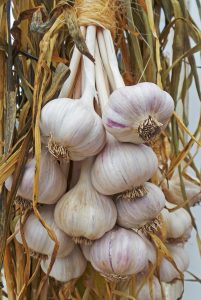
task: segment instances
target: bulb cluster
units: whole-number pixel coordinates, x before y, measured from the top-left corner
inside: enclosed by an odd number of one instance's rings
[[[64,283],[80,276],[84,273],[87,261],[108,280],[124,280],[136,274],[138,288],[151,263],[156,264],[156,249],[149,239],[149,233],[158,233],[160,226],[166,226],[165,240],[179,271],[184,272],[188,265],[188,257],[180,243],[187,239],[192,227],[188,213],[183,209],[170,213],[163,191],[149,180],[157,172],[158,166],[157,156],[149,145],[168,124],[175,105],[170,95],[153,83],[145,82],[126,87],[119,71],[111,35],[108,30],[89,26],[81,29],[86,36],[86,43],[91,55],[95,57],[96,65],[84,56],[78,55],[78,49],[74,49],[70,67],[76,69],[76,76],[69,76],[62,89],[62,98],[52,100],[42,108],[40,125],[43,144],[42,149],[39,182],[39,211],[43,219],[55,233],[59,246],[56,260],[49,275]],[[29,248],[33,251],[48,256],[41,261],[42,271],[47,272],[54,244],[45,229],[33,213],[30,214],[23,227],[24,235]],[[164,258],[159,269],[155,274],[152,282],[155,299],[161,299],[159,280],[170,283],[181,274]],[[30,201],[32,197],[35,162],[34,158],[28,161],[18,192],[19,196]],[[66,173],[62,168],[62,161],[72,161],[73,166],[68,191]],[[148,283],[139,292],[138,299],[150,299]],[[22,244],[21,232],[16,224],[16,239]],[[11,188],[12,176],[6,180],[7,190]],[[76,99],[68,98],[72,95],[76,95]]]

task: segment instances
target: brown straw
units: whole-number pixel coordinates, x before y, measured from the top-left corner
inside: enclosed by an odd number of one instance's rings
[[[112,35],[115,36],[116,28],[116,23],[115,14],[118,8],[115,0],[76,0],[75,3],[75,8],[78,19],[79,25],[81,26],[85,26],[92,25],[99,26],[103,28],[105,28],[111,31]]]

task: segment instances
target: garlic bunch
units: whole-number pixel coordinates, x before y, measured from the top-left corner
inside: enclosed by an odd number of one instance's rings
[[[91,168],[93,162],[93,158],[90,158],[84,161],[83,161],[80,178],[77,184],[67,193],[59,200],[56,206],[55,211],[55,221],[60,228],[69,235],[73,237],[76,242],[81,242],[89,240],[94,240],[99,238],[106,232],[113,228],[116,222],[117,214],[116,208],[114,202],[109,197],[100,194],[94,189],[92,185],[90,176]]]
[[[182,245],[166,245],[172,256],[172,257],[174,260],[177,267],[182,273],[187,270],[189,263],[189,259],[188,255],[184,249]],[[163,259],[160,266],[160,280],[165,282],[167,283],[171,282],[176,279],[178,279],[180,278],[180,274],[179,273],[175,268],[167,259],[163,258]]]
[[[142,288],[140,289],[142,283],[144,279],[144,276],[142,275],[138,275],[137,278],[136,282],[137,296],[136,300],[153,300],[151,299],[157,300],[161,300],[162,298],[161,289],[159,281],[157,277],[153,276],[153,278],[150,283],[148,281],[144,284]],[[151,288],[153,292],[153,299],[151,296]]]
[[[107,233],[101,238],[93,243],[90,250],[90,260],[94,268],[98,271],[104,276],[111,280],[120,279],[124,279],[131,275],[136,274],[140,272],[144,269],[148,262],[147,257],[147,248],[145,243],[141,237],[138,234],[131,230],[124,229],[119,227],[115,227],[115,228]]]
[[[111,133],[118,140],[122,142],[131,142],[137,144],[151,141],[154,138],[166,127],[173,112],[174,108],[174,102],[171,96],[166,92],[160,89],[156,84],[149,82],[145,82],[132,86],[128,86],[126,87],[120,73],[112,38],[109,30],[103,30],[102,34],[105,41],[105,45],[107,49],[107,53],[109,60],[112,73],[116,86],[116,90],[110,95],[108,104],[104,106],[103,117],[103,122],[107,131]]]
[[[31,213],[25,223],[23,227],[24,236],[27,244],[30,249],[35,252],[46,255],[51,255],[54,249],[55,243],[49,236],[47,231],[37,218],[34,213]],[[71,238],[58,228],[54,220],[54,206],[45,206],[38,208],[39,212],[47,225],[53,230],[57,238],[59,244],[59,248],[57,254],[58,257],[63,257],[69,254],[73,249],[75,245]],[[18,242],[22,244],[22,238],[19,230],[15,237]],[[20,224],[19,221],[16,225],[16,232],[19,228]]]
[[[158,216],[165,205],[165,198],[163,193],[160,188],[153,184],[148,182],[144,183],[144,187],[147,192],[147,194],[140,198],[138,198],[133,201],[126,200],[121,197],[123,196],[117,197],[116,204],[118,216],[117,219],[117,223],[121,226],[127,228],[138,228],[150,222]]]
[[[95,75],[94,64],[87,58],[83,55],[84,69],[84,76],[85,80],[84,85],[84,90],[81,99],[75,100],[68,98],[61,98],[52,100],[44,106],[41,112],[41,121],[40,126],[42,134],[47,139],[49,151],[58,158],[70,159],[75,161],[84,159],[87,157],[93,156],[100,152],[105,143],[105,130],[101,119],[94,110],[93,104],[93,100],[95,96]],[[96,35],[96,26],[88,26],[86,38],[86,43],[91,54],[94,56]]]
[[[169,180],[167,184],[165,182],[162,187],[167,200],[172,203],[175,204],[179,205],[183,203],[185,201],[184,200],[181,188],[180,180],[178,176],[173,176],[171,180]],[[189,201],[189,205],[191,205],[192,206],[201,201],[201,190],[200,185],[198,185],[184,178],[183,178],[187,200]]]
[[[92,182],[95,188],[101,193],[107,195],[111,195],[123,192],[129,190],[131,190],[144,184],[145,181],[149,180],[156,171],[158,166],[158,162],[157,158],[155,154],[151,148],[145,145],[136,145],[128,143],[120,143],[110,135],[108,135],[107,143],[105,147],[97,157],[92,168]]]
[[[61,196],[65,193],[67,186],[67,180],[64,175],[61,168],[58,163],[49,153],[45,148],[42,148],[41,155],[40,169],[39,180],[39,187],[38,202],[46,204],[52,204],[56,203]],[[35,168],[35,157],[26,163],[24,173],[20,185],[18,189],[17,194],[23,198],[30,200],[32,200],[33,196],[33,187]],[[11,188],[13,179],[11,175],[5,182],[6,187],[10,192]]]
[[[87,264],[87,263],[80,250],[78,246],[76,246],[73,250],[68,256],[61,258],[56,258],[56,259],[49,275],[59,281],[63,282],[67,282],[73,279],[80,277],[84,272],[86,268]],[[51,260],[51,256],[47,259],[43,259],[41,262],[41,267],[44,273],[47,273],[48,269]]]
[[[167,239],[178,242],[179,241],[185,241],[189,238],[191,234],[192,228],[191,218],[188,212],[183,208],[180,208],[176,210],[171,212],[170,212],[166,209],[162,209],[162,217],[166,227],[167,231]],[[169,208],[173,208],[176,207],[172,204],[166,202],[166,206]]]

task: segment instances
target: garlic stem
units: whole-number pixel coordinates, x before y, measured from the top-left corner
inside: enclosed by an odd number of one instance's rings
[[[111,68],[115,83],[116,89],[126,86],[125,85],[124,81],[120,73],[117,60],[115,51],[114,47],[113,42],[110,31],[106,29],[104,29],[103,32],[103,34],[107,51],[108,58],[109,60],[109,64]]]
[[[73,93],[73,98],[76,99],[80,99],[82,92],[82,70],[81,72],[82,68],[82,62],[80,62],[80,64],[78,74],[76,80],[77,78],[75,85],[75,87]]]
[[[83,161],[82,162],[81,170],[80,175],[79,181],[83,181],[85,184],[87,180],[87,183],[92,181],[88,179],[92,178],[91,177],[91,170],[92,164],[94,160],[94,159],[95,158],[92,157],[88,158]]]
[[[100,103],[101,111],[103,111],[104,106],[108,101],[108,92],[106,86],[106,84],[104,76],[103,69],[101,61],[101,60],[98,44],[96,41],[95,55],[95,59],[96,63],[95,68],[96,86],[97,88],[99,101]]]
[[[75,46],[69,67],[71,72],[69,76],[64,83],[59,94],[58,98],[65,98],[69,97],[70,94],[74,84],[79,66],[80,60],[82,55],[80,51],[78,50],[76,46]],[[82,26],[81,29],[82,34],[85,35],[85,31],[86,31],[85,27]]]
[[[110,67],[110,63],[109,62],[107,53],[106,48],[105,42],[103,37],[102,30],[100,30],[97,32],[97,36],[98,44],[100,49],[100,53],[104,67],[108,76],[109,82],[111,86],[112,90],[115,90],[115,82],[114,80],[112,71]]]
[[[93,100],[95,96],[96,91],[95,88],[95,68],[94,64],[90,59],[85,56],[83,56],[84,76],[85,79],[84,84],[84,91],[82,97],[82,101],[89,105],[93,107]],[[86,44],[91,55],[94,57],[95,53],[96,32],[96,26],[88,26],[87,29],[86,40]]]

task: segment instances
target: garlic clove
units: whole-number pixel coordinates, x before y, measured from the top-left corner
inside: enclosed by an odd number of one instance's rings
[[[138,300],[153,300],[151,299],[157,300],[161,300],[162,298],[161,289],[159,281],[157,277],[153,276],[153,278],[151,281],[151,283],[147,282],[144,284],[142,288],[140,288],[144,278],[142,275],[138,275],[136,279],[137,299]],[[150,283],[153,293],[153,299],[151,296]]]
[[[166,227],[167,231],[167,239],[172,242],[183,242],[187,240],[190,237],[192,229],[192,225],[191,218],[188,212],[183,208],[180,208],[176,210],[171,212],[170,212],[166,209],[162,209],[162,217]],[[172,208],[176,206],[170,204],[166,202],[166,206],[168,206],[168,208]]]
[[[149,82],[144,82],[133,86],[122,87],[116,90],[110,95],[108,104],[105,106],[103,114],[103,121],[107,131],[111,133],[117,139],[122,142],[129,142],[137,144],[148,142],[155,138],[167,125],[174,109],[174,101],[168,93],[160,89],[156,84]]]
[[[93,243],[91,247],[90,254],[90,260],[94,268],[98,271],[104,276],[110,280],[114,280],[125,279],[130,275],[136,274],[144,269],[147,264],[148,260],[147,255],[147,248],[145,243],[141,237],[136,233],[134,231],[125,229],[120,227],[116,227],[107,233],[101,238]]]
[[[31,213],[27,219],[23,227],[24,236],[27,244],[30,249],[35,252],[46,255],[51,255],[54,249],[55,243],[49,236],[47,230],[43,226],[34,213]],[[46,224],[50,226],[50,227],[54,232],[57,238],[59,245],[57,256],[59,257],[63,257],[69,254],[73,249],[75,245],[71,238],[58,228],[54,220],[54,206],[46,206],[38,208],[39,212]],[[22,239],[21,234],[18,230],[21,224],[18,222],[15,227],[18,232],[15,236],[18,242],[22,244]]]
[[[55,209],[55,221],[59,228],[60,228],[69,235],[73,237],[74,241],[78,243],[86,242],[87,243],[97,239],[101,237],[106,232],[112,229],[116,222],[117,214],[116,208],[114,202],[108,197],[97,192],[93,187],[91,183],[90,173],[91,171],[91,166],[93,162],[93,159],[88,159],[83,162],[80,178],[76,186],[63,196],[58,202]]]
[[[181,245],[168,245],[170,244],[166,245],[172,256],[178,269],[183,273],[185,271],[186,271],[189,265],[189,259],[188,255],[184,249],[185,248]],[[168,283],[180,278],[180,274],[179,273],[175,268],[167,259],[163,258],[163,259],[160,266],[160,280]]]
[[[179,177],[175,175],[176,176],[173,176],[171,180],[168,181],[168,183],[164,182],[162,188],[167,200],[172,203],[178,205],[182,204],[184,201],[183,195],[182,193],[180,181]],[[193,206],[201,201],[201,192],[200,185],[198,185],[184,178],[183,179],[185,187],[186,196],[190,206]]]
[[[76,246],[73,250],[68,256],[61,258],[56,258],[56,259],[52,268],[50,272],[49,276],[54,278],[59,281],[63,282],[67,282],[73,279],[79,278],[84,272],[88,263],[86,261],[78,246]],[[49,265],[50,265],[51,257],[48,257],[48,259],[42,259],[41,263],[41,267],[44,273],[47,273]]]
[[[108,140],[106,145],[104,149],[100,152],[95,161],[93,165],[91,174],[92,182],[94,186],[98,192],[107,195],[111,195],[124,192],[143,185],[145,181],[149,180],[157,170],[158,166],[158,162],[157,158],[155,154],[151,148],[145,145],[136,145],[128,143],[120,143],[110,135],[108,135]]]
[[[39,189],[38,202],[46,204],[52,204],[56,203],[61,196],[65,193],[67,186],[67,182],[66,178],[61,169],[57,161],[50,155],[46,149],[42,148],[41,157],[40,169],[39,180]],[[25,199],[32,200],[33,196],[33,186],[35,170],[35,157],[26,163],[24,173],[20,185],[18,189],[17,194],[18,195]],[[5,182],[6,187],[10,192],[11,188],[13,179],[11,175]]]
[[[139,228],[146,224],[150,222],[158,216],[165,205],[165,198],[163,193],[160,188],[149,182],[144,183],[144,187],[147,193],[144,197],[138,198],[133,201],[126,200],[121,198],[117,197],[116,204],[118,217],[117,218],[117,223],[121,226],[127,228]]]

